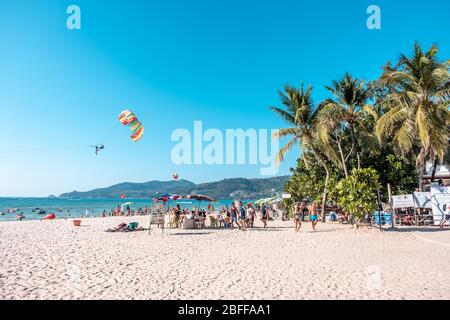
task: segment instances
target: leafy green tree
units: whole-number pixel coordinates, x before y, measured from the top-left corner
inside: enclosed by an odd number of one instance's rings
[[[322,196],[322,212],[325,212],[325,208],[327,199],[327,187],[330,176],[330,167],[324,154],[321,150],[322,146],[316,134],[317,118],[322,107],[315,107],[311,95],[312,87],[308,86],[305,91],[303,84],[298,88],[288,85],[285,86],[284,91],[279,92],[284,109],[277,107],[269,107],[290,125],[290,127],[279,129],[276,138],[290,137],[288,143],[280,149],[277,158],[278,161],[283,161],[286,154],[296,145],[300,146],[302,154],[302,159],[307,167],[312,157],[321,165],[325,172]]]
[[[384,71],[379,83],[389,88],[388,93],[382,103],[386,112],[377,122],[376,131],[378,137],[383,143],[388,137],[393,137],[396,151],[403,156],[415,151],[415,146],[419,147],[416,157],[419,190],[423,191],[423,177],[425,170],[425,164],[427,157],[432,160],[439,159],[441,163],[447,151],[450,132],[450,114],[449,107],[450,89],[449,62],[440,62],[437,57],[438,48],[433,45],[427,52],[423,51],[420,45],[416,43],[414,47],[414,53],[411,58],[402,54],[397,64],[393,67],[389,64],[384,67]]]
[[[379,186],[379,176],[376,170],[371,168],[359,169],[354,168],[349,176],[338,183],[335,188],[335,192],[339,206],[359,219],[361,219],[366,214],[372,214],[376,207],[377,203],[377,194]]]
[[[354,78],[347,72],[342,79],[338,81],[334,80],[331,86],[325,86],[332,93],[333,97],[326,99],[322,104],[320,119],[320,128],[322,132],[321,136],[323,141],[328,144],[327,135],[323,135],[324,131],[329,132],[338,131],[343,132],[347,131],[351,140],[351,152],[357,160],[357,168],[361,168],[361,154],[363,150],[361,147],[361,141],[374,140],[371,132],[367,130],[364,120],[365,115],[372,113],[372,107],[367,103],[371,97],[371,86],[362,81]],[[346,165],[346,160],[341,149],[341,143],[339,138],[336,142],[339,148],[340,161],[346,175],[348,175]],[[341,134],[337,132],[337,137]]]

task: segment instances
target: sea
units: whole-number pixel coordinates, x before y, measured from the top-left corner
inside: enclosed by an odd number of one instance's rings
[[[105,211],[108,213],[119,205],[129,205],[131,209],[135,210],[139,208],[152,207],[154,204],[151,199],[121,199],[101,198],[89,199],[51,198],[14,198],[0,198],[0,221],[15,221],[19,212],[25,216],[25,220],[39,220],[45,217],[46,214],[54,213],[57,219],[89,217],[98,217]],[[210,202],[200,202],[186,199],[186,200],[181,199],[177,201],[169,201],[168,205],[172,207],[179,203],[181,208],[191,208],[195,207],[206,208]],[[212,204],[216,209],[226,205],[231,205],[234,199],[219,200]],[[8,209],[18,209],[14,212],[7,213]]]

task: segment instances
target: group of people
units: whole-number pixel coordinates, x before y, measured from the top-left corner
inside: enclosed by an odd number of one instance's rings
[[[319,211],[317,202],[313,202],[312,204],[308,205],[306,201],[295,203],[294,212],[294,216],[295,232],[299,232],[303,222],[307,221],[311,222],[312,227],[315,232],[316,230],[317,223],[319,219]],[[338,222],[341,224],[347,223],[350,224],[355,224],[355,218],[352,214],[348,214],[340,210],[331,210],[329,216],[329,220],[333,222]]]
[[[116,208],[112,209],[108,212],[105,210],[102,212],[101,217],[116,216],[137,216],[146,215],[150,214],[150,210],[147,206],[143,208],[145,209],[139,208],[135,210],[133,210],[128,204],[125,209],[124,207],[123,209],[119,204]]]
[[[308,217],[308,220],[311,222],[313,230],[316,231],[316,227],[318,220],[318,207],[316,202],[313,202],[309,207],[306,202],[300,202],[302,203],[297,203],[295,207],[294,216],[295,232],[299,232],[302,225],[302,222],[305,221],[306,217]]]
[[[259,215],[265,229],[266,228],[269,217],[270,208],[264,205],[260,207],[255,207],[251,202],[244,205],[242,201],[234,202],[230,206],[226,205],[216,212],[213,206],[209,205],[207,210],[203,209],[194,208],[191,210],[185,208],[183,209],[177,204],[171,211],[171,212],[175,218],[174,225],[179,228],[183,223],[185,219],[191,219],[195,221],[197,226],[204,227],[207,216],[212,216],[212,221],[217,221],[218,225],[227,228],[233,229],[237,227],[242,230],[249,228],[253,228],[258,216]]]

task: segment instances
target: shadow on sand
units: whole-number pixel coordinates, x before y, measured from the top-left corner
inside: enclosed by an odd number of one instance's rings
[[[385,229],[383,229],[383,231],[390,232],[421,232],[425,233],[444,232],[450,232],[450,228],[446,227],[447,228],[441,228],[437,226],[435,227],[416,227],[412,226],[414,227],[400,227]]]

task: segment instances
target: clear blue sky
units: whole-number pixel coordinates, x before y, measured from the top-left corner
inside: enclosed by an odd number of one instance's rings
[[[314,86],[314,97],[317,102],[327,96],[323,86],[348,71],[358,77],[373,79],[379,76],[383,64],[388,60],[395,60],[400,52],[410,53],[415,40],[427,46],[434,42],[439,45],[441,58],[449,58],[450,2],[446,0],[428,0],[425,5],[406,0],[359,0],[325,1],[279,0],[275,1],[245,0],[194,0],[129,1],[77,0],[67,1],[27,0],[1,0],[0,5],[0,108],[3,120],[0,129],[0,151],[89,145],[103,142],[107,148],[97,158],[90,149],[10,153],[0,153],[0,196],[43,196],[75,190],[85,190],[125,181],[169,180],[172,172],[177,171],[181,177],[196,182],[212,181],[230,177],[259,177],[259,166],[251,165],[217,166],[174,166],[169,155],[174,143],[170,141],[171,132],[177,128],[192,128],[193,120],[202,120],[206,128],[278,128],[285,125],[267,109],[271,105],[279,105],[277,90],[287,83],[298,84],[303,81]],[[117,116],[125,107],[134,110],[146,127],[145,137],[138,143],[131,142],[128,131],[118,123]],[[366,9],[371,4],[380,5],[382,12],[382,29],[374,32],[366,28]],[[82,14],[82,30],[66,29],[66,7],[72,4],[80,6]],[[300,152],[296,148],[279,170],[279,174],[287,174]]]

